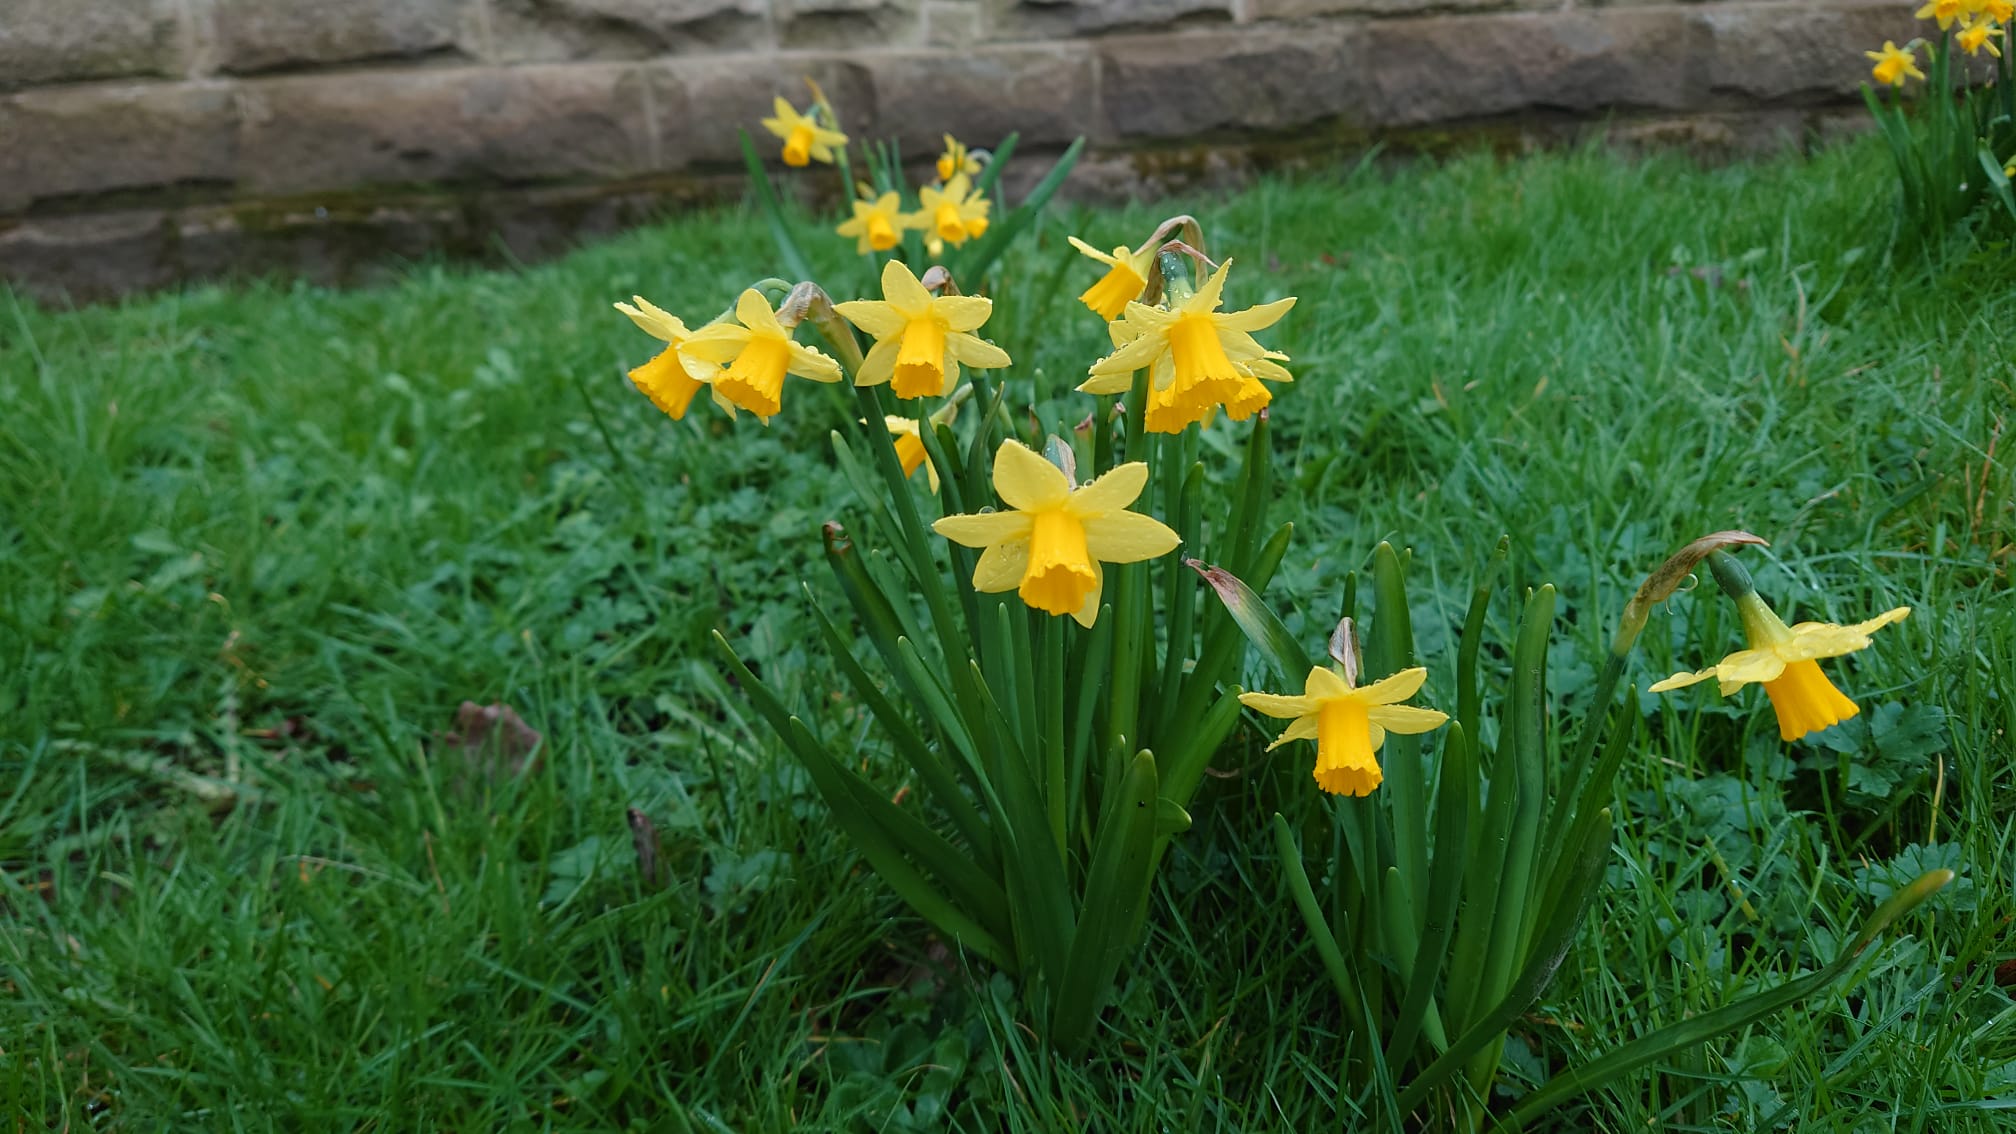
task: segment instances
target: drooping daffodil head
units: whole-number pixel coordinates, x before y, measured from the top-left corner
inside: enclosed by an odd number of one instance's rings
[[[1926,76],[1917,66],[1915,60],[1915,42],[1901,49],[1892,41],[1886,40],[1879,51],[1866,51],[1864,56],[1873,62],[1872,76],[1880,84],[1901,87],[1907,77],[1923,81]]]
[[[851,202],[853,217],[839,225],[835,230],[838,235],[856,238],[857,252],[864,255],[888,250],[900,243],[904,222],[899,194],[891,190],[870,201],[857,199]]]
[[[908,225],[925,231],[931,238],[956,247],[985,233],[989,225],[990,201],[982,194],[973,191],[970,178],[962,172],[956,174],[942,186],[924,186],[918,190],[920,209],[906,220]]]
[[[1122,393],[1132,385],[1134,371],[1148,368],[1152,390],[1163,391],[1170,416],[1200,421],[1218,406],[1238,406],[1248,415],[1261,404],[1252,387],[1259,378],[1279,379],[1288,373],[1277,364],[1288,356],[1261,346],[1250,333],[1273,325],[1297,302],[1292,296],[1237,312],[1218,312],[1227,273],[1232,263],[1229,259],[1194,294],[1181,298],[1167,309],[1129,301],[1122,317],[1108,326],[1117,350],[1091,367],[1089,379],[1077,388],[1092,395]]]
[[[926,470],[930,489],[935,495],[939,490],[939,475],[922,440],[919,423],[915,419],[889,414],[885,419],[900,466],[906,478],[913,475],[920,466]],[[960,399],[954,399],[930,415],[928,420],[933,427],[950,424],[956,419],[960,406]]]
[[[1067,237],[1070,244],[1083,255],[1107,267],[1105,274],[1078,297],[1088,308],[1108,321],[1120,318],[1128,303],[1139,299],[1145,290],[1156,252],[1152,242],[1132,251],[1124,245],[1115,247],[1109,256],[1076,237]]]
[[[1028,606],[1058,616],[1069,615],[1085,628],[1094,625],[1103,593],[1102,563],[1131,563],[1162,556],[1180,544],[1177,533],[1154,518],[1129,510],[1148,480],[1148,467],[1143,461],[1119,465],[1085,485],[1074,487],[1059,467],[1013,439],[1003,442],[994,457],[993,484],[1007,510],[947,516],[933,524],[934,531],[961,545],[983,549],[972,580],[976,590],[992,593],[1014,590]]]
[[[1414,734],[1428,732],[1447,721],[1447,715],[1436,710],[1398,704],[1417,693],[1426,679],[1426,668],[1419,667],[1403,670],[1368,686],[1355,687],[1336,671],[1317,665],[1308,673],[1302,695],[1241,693],[1241,703],[1267,716],[1292,721],[1268,751],[1294,740],[1313,739],[1318,743],[1314,779],[1325,793],[1367,796],[1383,782],[1383,773],[1376,757],[1387,733]]]
[[[955,176],[963,174],[970,178],[975,177],[980,173],[982,166],[978,157],[969,151],[968,147],[949,134],[943,135],[944,150],[936,161],[937,178],[940,183],[948,182]]]
[[[799,113],[783,96],[776,96],[773,105],[774,116],[760,120],[763,126],[783,141],[782,158],[788,166],[804,167],[814,160],[826,163],[834,162],[834,149],[847,143],[847,137],[843,132],[820,125],[813,116]]]
[[[759,416],[765,423],[780,410],[782,390],[787,374],[823,382],[839,381],[844,375],[837,361],[817,350],[793,340],[790,330],[782,326],[767,300],[755,289],[745,290],[736,302],[735,321],[722,321],[702,328],[688,337],[682,349],[684,356],[726,368],[711,380],[718,396]]]
[[[835,304],[835,311],[876,340],[859,369],[855,384],[865,386],[888,383],[898,398],[937,397],[949,394],[959,378],[961,365],[997,370],[1011,363],[1007,353],[973,334],[991,315],[992,301],[983,297],[931,294],[904,263],[892,259],[882,271],[883,300],[856,300]]]
[[[1874,631],[1909,616],[1910,607],[1898,607],[1851,626],[1806,621],[1788,628],[1754,591],[1736,598],[1749,647],[1727,656],[1718,664],[1696,672],[1677,673],[1649,687],[1655,693],[1686,687],[1711,678],[1717,679],[1720,693],[1727,696],[1749,683],[1762,683],[1777,715],[1782,739],[1788,743],[1857,715],[1860,707],[1836,688],[1818,666],[1818,659],[1837,657],[1866,648]]]
[[[691,335],[682,320],[659,308],[640,296],[633,296],[630,303],[618,302],[613,305],[642,330],[667,344],[666,348],[646,363],[627,372],[634,386],[651,400],[653,404],[675,420],[683,418],[696,394],[707,386],[719,367],[701,360],[687,357],[681,349]],[[735,408],[716,392],[715,400],[732,415]]]
[[[1986,17],[1971,17],[1963,21],[1962,29],[1954,37],[1955,44],[1971,56],[1976,55],[1984,48],[1993,56],[2000,58],[2001,52],[1991,37],[2000,37],[2005,33]]]

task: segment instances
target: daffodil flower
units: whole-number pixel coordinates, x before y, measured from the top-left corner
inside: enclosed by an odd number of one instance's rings
[[[864,255],[874,252],[887,251],[900,242],[903,219],[900,212],[901,205],[899,193],[892,191],[881,195],[871,202],[857,199],[850,203],[854,217],[835,228],[838,235],[857,238],[857,252]]]
[[[1437,710],[1396,704],[1416,694],[1427,677],[1425,667],[1409,668],[1363,688],[1354,687],[1336,672],[1317,665],[1306,675],[1304,692],[1298,696],[1254,692],[1240,694],[1240,703],[1268,716],[1293,721],[1268,751],[1294,740],[1316,739],[1317,759],[1313,775],[1319,787],[1326,793],[1367,796],[1384,780],[1375,754],[1383,745],[1386,733],[1415,734],[1431,731],[1447,721],[1447,715]]]
[[[940,480],[935,466],[930,462],[927,451],[921,439],[919,423],[915,419],[889,414],[885,419],[885,426],[891,433],[896,454],[905,477],[913,476],[919,467],[926,468],[930,490],[935,494],[939,491]],[[949,424],[956,419],[963,397],[951,401],[930,416],[929,420],[934,427]]]
[[[1961,17],[1967,6],[1964,0],[1928,0],[1913,14],[1916,19],[1936,19],[1941,30],[1949,29],[1955,21]]]
[[[1053,615],[1069,615],[1085,628],[1094,625],[1104,584],[1101,562],[1132,563],[1164,555],[1181,542],[1176,532],[1151,517],[1127,510],[1147,484],[1148,468],[1142,461],[1118,466],[1084,486],[1074,488],[1061,470],[1029,448],[1009,439],[997,451],[992,475],[996,492],[1011,510],[947,516],[933,523],[933,530],[960,545],[985,549],[977,562],[972,585],[982,593],[1015,590],[1025,604]]]
[[[906,226],[922,229],[938,240],[956,247],[985,233],[989,225],[988,214],[992,204],[985,196],[972,191],[969,178],[962,172],[956,174],[941,187],[926,186],[919,189],[920,210],[906,218]]]
[[[991,315],[991,300],[979,296],[933,296],[904,263],[892,259],[882,270],[883,300],[855,300],[834,305],[839,314],[877,340],[856,374],[856,385],[868,386],[888,382],[897,398],[935,397],[948,394],[959,378],[961,364],[987,369],[1005,367],[1012,361],[1004,351],[972,334]]]
[[[628,371],[629,378],[656,406],[675,420],[682,419],[697,392],[705,386],[719,367],[683,356],[681,348],[691,334],[681,320],[639,296],[633,296],[633,304],[618,302],[613,305],[645,332],[668,344],[667,348],[643,365]],[[715,400],[732,415],[735,408],[716,392]]]
[[[1170,390],[1171,406],[1201,416],[1210,409],[1253,397],[1247,381],[1257,376],[1251,364],[1261,360],[1285,360],[1285,356],[1262,347],[1249,333],[1273,325],[1297,302],[1293,296],[1237,312],[1218,312],[1229,259],[1194,293],[1167,310],[1129,301],[1121,318],[1109,326],[1118,349],[1091,367],[1090,378],[1077,389],[1090,394],[1117,394],[1131,387],[1133,372],[1148,367],[1155,390]],[[1286,373],[1277,366],[1265,371],[1266,377]]]
[[[2006,25],[2016,16],[2016,0],[1982,0],[1979,12],[1993,22]]]
[[[812,160],[828,163],[834,161],[834,147],[846,145],[848,138],[843,132],[823,127],[812,117],[799,113],[783,96],[775,96],[773,117],[762,119],[762,125],[783,141],[782,157],[787,166],[804,167]]]
[[[942,136],[945,148],[937,160],[936,169],[939,182],[948,182],[956,175],[963,173],[969,177],[977,176],[981,170],[981,161],[969,152],[968,148],[948,133]]]
[[[1066,238],[1076,250],[1087,257],[1107,266],[1108,272],[1078,297],[1086,306],[1108,321],[1118,318],[1124,311],[1129,302],[1139,299],[1147,287],[1148,277],[1156,252],[1152,242],[1137,250],[1118,245],[1109,256],[1072,235]]]
[[[1923,81],[1926,77],[1915,63],[1915,43],[1904,48],[1897,47],[1893,41],[1886,40],[1881,50],[1864,52],[1865,56],[1873,62],[1872,74],[1877,83],[1901,87],[1907,77]]]
[[[1789,742],[1858,715],[1859,707],[1836,688],[1817,665],[1817,659],[1841,656],[1868,647],[1872,632],[1908,616],[1911,608],[1899,607],[1850,627],[1809,621],[1789,627],[1753,592],[1736,598],[1749,646],[1698,672],[1676,674],[1649,687],[1655,693],[1684,687],[1712,678],[1717,679],[1720,693],[1727,696],[1748,683],[1762,682],[1778,717],[1782,740]]]
[[[727,367],[713,379],[713,388],[719,396],[759,416],[765,423],[781,409],[781,392],[787,373],[822,382],[837,382],[844,376],[838,362],[817,350],[794,341],[761,293],[751,288],[743,292],[735,307],[735,322],[719,322],[694,331],[681,348],[686,357]]]
[[[1962,29],[1955,37],[1954,42],[1971,56],[1976,55],[1984,48],[1993,56],[2000,58],[2001,51],[1990,37],[1998,37],[2004,34],[2002,29],[1996,27],[1986,18],[1964,21]]]

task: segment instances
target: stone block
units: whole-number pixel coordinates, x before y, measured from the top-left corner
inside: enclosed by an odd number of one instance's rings
[[[982,42],[985,37],[985,10],[979,0],[926,0],[921,9],[923,42],[931,45],[965,48]]]
[[[1372,91],[1363,111],[1366,125],[1408,126],[1538,110],[1589,114],[1621,109],[1681,111],[1701,104],[1708,38],[1707,30],[1682,9],[1607,9],[1420,18],[1377,22],[1365,26],[1363,56]]]
[[[82,0],[0,0],[0,90],[57,82],[173,74],[179,71],[177,0],[125,0],[121,2],[86,2]]]
[[[206,58],[219,71],[242,74],[308,65],[411,58],[446,52],[478,53],[473,49],[464,50],[465,27],[473,23],[469,0],[348,0],[340,4],[302,0],[210,0]]]
[[[819,83],[839,117],[842,129],[857,140],[878,135],[876,89],[869,65],[835,56],[747,56],[679,58],[659,64],[649,72],[656,125],[655,165],[662,170],[742,164],[737,130],[747,130],[760,153],[776,167],[781,143],[764,129],[759,120],[770,115],[774,98],[780,94],[802,109],[811,103],[804,77]]]
[[[0,99],[0,213],[19,212],[36,201],[203,183],[225,184],[235,178],[236,110],[229,88],[221,83],[94,84],[23,91]]]
[[[1921,31],[1908,4],[1861,2],[1823,6],[1805,4],[1717,5],[1693,13],[1708,36],[1706,81],[1711,94],[1746,103],[1758,102],[1812,104],[1854,95],[1870,76],[1864,51],[1878,48],[1887,39],[1903,44]]]
[[[992,147],[1010,132],[1020,132],[1020,144],[1041,146],[1061,144],[1098,129],[1092,52],[1083,44],[990,46],[953,54],[937,51],[895,52],[879,55],[872,71],[879,136],[895,136],[908,156],[938,153],[943,133],[951,133],[972,146]]]
[[[923,28],[918,0],[772,0],[772,12],[779,44],[788,48],[826,49],[912,45],[922,42]]]
[[[1234,19],[1234,0],[985,0],[990,37],[999,40],[1055,39],[1083,35],[1168,31],[1187,26],[1228,24]]]
[[[1400,15],[1423,12],[1472,11],[1536,6],[1531,0],[1250,0],[1246,15],[1248,20],[1294,20],[1351,15]],[[1549,6],[1559,6],[1558,0],[1544,0]],[[1663,4],[1671,0],[1657,0]]]
[[[1110,38],[1099,43],[1101,96],[1107,128],[1120,139],[1177,139],[1235,131],[1281,132],[1351,114],[1366,101],[1368,58],[1362,51],[1363,30],[1337,25],[1298,29],[1258,28],[1188,34]]]
[[[547,61],[580,59],[635,60],[666,54],[753,50],[769,46],[764,0],[489,0],[494,59],[501,62]]]
[[[153,209],[27,220],[0,227],[0,278],[30,295],[51,303],[91,301],[165,286],[177,277],[171,257],[175,231],[169,215]]]
[[[384,185],[509,183],[630,177],[647,167],[649,142],[641,73],[627,64],[579,64],[349,73],[248,82],[242,85],[241,181],[253,193],[286,194],[341,191]]]

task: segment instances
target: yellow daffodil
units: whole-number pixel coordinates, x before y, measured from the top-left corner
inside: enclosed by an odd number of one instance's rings
[[[896,415],[885,416],[885,426],[892,435],[894,448],[905,477],[913,476],[919,467],[926,468],[930,490],[935,494],[939,489],[939,474],[929,458],[920,435],[919,425],[916,420]],[[949,424],[956,419],[962,399],[954,399],[930,416],[929,420],[934,427]]]
[[[948,133],[943,136],[945,151],[937,158],[936,171],[940,183],[949,182],[954,176],[962,173],[969,177],[975,177],[980,173],[982,166],[978,158],[969,152],[968,148]]]
[[[1989,20],[1982,18],[1963,22],[1962,30],[1955,36],[1954,43],[1971,56],[1984,48],[1993,56],[2000,58],[2001,51],[1990,37],[1998,37],[2004,34],[2002,29],[1994,26]]]
[[[1297,301],[1290,297],[1237,312],[1217,312],[1230,260],[1226,262],[1192,295],[1177,300],[1171,309],[1153,308],[1135,301],[1127,304],[1123,317],[1109,326],[1118,349],[1091,367],[1089,380],[1077,387],[1088,394],[1121,393],[1131,386],[1133,371],[1148,367],[1153,389],[1168,392],[1170,406],[1200,418],[1212,408],[1253,399],[1248,382],[1257,377],[1275,377],[1286,373],[1275,365],[1256,373],[1253,363],[1264,360],[1285,360],[1286,356],[1265,350],[1249,333],[1276,323]]]
[[[938,241],[958,247],[968,240],[983,235],[989,226],[988,215],[992,203],[984,196],[973,192],[969,178],[963,172],[956,174],[941,187],[926,186],[919,189],[920,210],[906,218],[906,226],[922,229]]]
[[[1809,621],[1789,627],[1753,592],[1736,598],[1749,646],[1698,672],[1676,674],[1649,687],[1655,693],[1685,687],[1713,677],[1725,697],[1748,683],[1762,682],[1777,715],[1782,739],[1789,742],[1857,715],[1859,707],[1837,689],[1819,668],[1816,659],[1840,656],[1868,647],[1870,635],[1877,629],[1907,617],[1911,609],[1902,606],[1850,627]]]
[[[1006,367],[1011,360],[1004,351],[972,334],[991,314],[991,300],[979,296],[933,296],[904,263],[892,259],[882,270],[883,300],[855,300],[834,305],[843,317],[877,340],[860,367],[855,383],[864,386],[889,382],[897,398],[933,397],[948,394],[959,378],[961,364],[987,369]]]
[[[1313,777],[1324,792],[1364,797],[1378,787],[1384,776],[1374,754],[1383,746],[1386,733],[1417,734],[1437,728],[1449,718],[1436,710],[1396,704],[1414,695],[1426,679],[1425,667],[1406,669],[1366,687],[1355,688],[1335,671],[1319,666],[1308,673],[1303,694],[1296,696],[1262,693],[1241,693],[1241,703],[1272,718],[1293,720],[1269,750],[1296,739],[1316,739],[1318,754]]]
[[[2007,26],[2016,16],[2016,0],[1983,0],[1978,10],[1979,14],[1996,23]]]
[[[1149,470],[1143,461],[1120,465],[1085,486],[1074,488],[1061,470],[1032,450],[1010,439],[997,450],[993,471],[994,489],[1010,510],[946,516],[932,525],[935,532],[965,546],[985,549],[977,562],[972,585],[983,593],[1015,590],[1027,605],[1054,615],[1069,615],[1085,627],[1094,625],[1103,587],[1102,562],[1131,563],[1164,555],[1180,543],[1177,533],[1151,517],[1127,510],[1145,486]]]
[[[1936,19],[1941,30],[1947,30],[1965,11],[1967,6],[1965,0],[1928,0],[1913,14],[1916,19]]]
[[[1107,266],[1108,270],[1099,280],[1079,296],[1082,303],[1108,321],[1118,318],[1124,311],[1128,303],[1139,299],[1147,286],[1149,274],[1156,252],[1152,244],[1146,244],[1137,251],[1118,245],[1109,256],[1074,236],[1067,238],[1070,244],[1083,255]]]
[[[645,332],[668,344],[667,348],[643,365],[628,371],[629,378],[656,406],[675,420],[683,418],[693,398],[719,368],[714,365],[685,357],[680,349],[691,334],[681,320],[639,296],[633,296],[634,304],[618,302],[613,305]],[[716,393],[715,400],[732,415],[734,408]]]
[[[864,255],[874,252],[887,251],[900,242],[903,223],[900,195],[893,191],[882,194],[873,201],[856,200],[851,203],[853,217],[836,228],[837,235],[857,238],[857,252]]]
[[[2009,161],[2005,162],[2003,166],[2003,170],[2005,178],[2016,179],[2016,157],[2012,157]]]
[[[813,117],[801,114],[781,95],[774,99],[774,117],[762,119],[762,125],[783,141],[782,157],[786,164],[795,167],[803,167],[813,160],[830,163],[834,161],[834,147],[846,145],[848,138],[843,132],[821,126]]]
[[[787,373],[822,382],[837,382],[844,376],[837,361],[813,348],[795,342],[760,292],[750,289],[743,292],[735,307],[736,322],[718,322],[692,333],[681,349],[686,357],[727,367],[712,380],[716,394],[767,421],[781,409],[781,392]]]
[[[1915,63],[1915,44],[1899,49],[1892,41],[1886,40],[1881,50],[1865,52],[1865,56],[1874,62],[1872,74],[1877,83],[1901,87],[1907,77],[1923,81],[1926,77]]]

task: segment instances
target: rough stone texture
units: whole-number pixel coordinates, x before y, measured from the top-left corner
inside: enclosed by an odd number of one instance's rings
[[[203,183],[229,183],[236,172],[236,115],[232,91],[223,84],[187,83],[169,85],[120,83],[87,85],[18,92],[0,102],[0,214],[23,211],[38,202]]]
[[[1680,9],[1617,9],[1379,21],[1366,26],[1363,51],[1372,92],[1365,115],[1377,125],[1408,126],[1536,110],[1590,113],[1624,109],[1681,110],[1699,97],[1703,85],[1696,75],[1710,37],[1705,27]]]
[[[1252,20],[1295,20],[1317,17],[1358,14],[1375,15],[1393,15],[1432,11],[1477,11],[1494,9],[1561,6],[1558,0],[1250,0],[1247,15]]]
[[[835,56],[799,56],[785,66],[745,57],[679,59],[653,68],[649,77],[656,124],[656,152],[661,168],[741,166],[742,158],[737,132],[747,130],[759,151],[775,165],[780,142],[761,127],[759,120],[770,115],[774,98],[780,94],[802,109],[811,101],[803,77],[818,82],[840,115],[842,128],[854,138],[876,137],[880,127],[870,67]]]
[[[1119,140],[1162,139],[1215,135],[1231,131],[1282,131],[1341,116],[1364,104],[1370,93],[1364,48],[1365,29],[1340,25],[1291,30],[1278,28],[1155,36],[1117,37],[1100,41],[1101,95],[1108,130]]]
[[[973,145],[991,146],[1011,132],[1020,132],[1019,144],[1061,144],[1097,129],[1093,52],[1078,45],[990,47],[952,56],[937,50],[885,55],[872,70],[878,135],[898,138],[905,154],[937,153],[944,133],[951,132]]]
[[[648,144],[641,74],[623,63],[503,68],[467,68],[381,73],[368,82],[353,73],[249,83],[242,92],[241,186],[252,193],[277,195],[420,183],[509,183],[566,178],[601,179],[629,177],[646,171]]]
[[[1745,102],[1767,101],[1816,103],[1854,95],[1869,75],[1861,52],[1880,46],[1887,39],[1903,44],[1917,32],[1908,4],[1861,2],[1823,9],[1804,4],[1706,8],[1695,17],[1708,31],[1709,41],[1703,52],[1706,84],[1713,93]]]
[[[586,59],[644,59],[659,54],[756,49],[768,45],[765,0],[488,0],[493,58],[499,62],[552,61]]]
[[[829,49],[862,46],[888,46],[916,44],[923,39],[922,21],[917,0],[770,0],[778,40],[784,47]]]
[[[298,0],[210,0],[209,28],[212,39],[206,54],[216,70],[238,74],[273,70],[295,65],[331,64],[419,56],[461,50],[467,11],[477,0],[345,0],[341,4]]]
[[[0,0],[0,91],[44,83],[175,73],[178,65],[177,14],[176,0],[123,0],[119,2],[87,3],[82,0]]]
[[[1234,19],[1234,0],[982,0],[988,10],[989,35],[997,39],[1050,39],[1079,35],[1172,28],[1197,24],[1227,24]]]
[[[925,0],[921,9],[922,28],[921,33],[924,42],[936,46],[951,46],[964,47],[978,42],[984,37],[985,9],[979,0]]]

